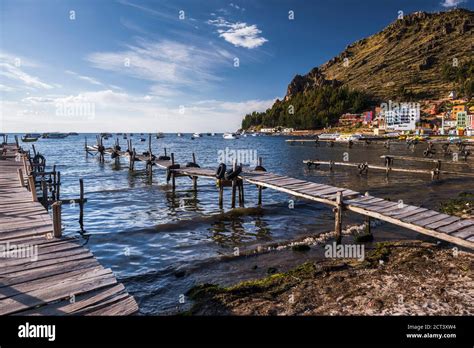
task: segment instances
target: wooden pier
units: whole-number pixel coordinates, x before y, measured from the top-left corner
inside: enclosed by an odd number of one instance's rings
[[[130,143],[126,152],[121,154],[129,159],[131,170],[135,160],[144,161],[151,161],[167,171],[167,182],[172,182],[173,191],[176,185],[175,178],[180,177],[189,177],[193,183],[193,189],[197,191],[197,178],[205,178],[217,181],[219,206],[223,208],[224,192],[224,187],[231,187],[231,207],[235,208],[237,197],[240,207],[245,206],[244,187],[244,182],[258,186],[258,205],[262,205],[262,189],[267,188],[286,193],[292,196],[332,206],[335,214],[335,232],[339,243],[342,235],[342,211],[351,211],[365,216],[369,227],[371,218],[388,222],[404,228],[470,249],[474,249],[474,219],[464,219],[416,206],[390,201],[359,193],[350,189],[330,186],[266,172],[262,165],[260,157],[258,166],[254,169],[240,167],[239,174],[228,180],[225,176],[217,177],[215,169],[207,168],[201,168],[197,165],[195,155],[192,155],[192,161],[183,166],[175,162],[175,158],[173,153],[163,161],[150,158],[151,150],[151,141],[149,140],[149,153],[137,156]],[[471,173],[454,172],[441,170],[441,163],[461,165],[468,165],[464,162],[444,161],[422,157],[421,161],[435,164],[434,170],[393,168],[392,164],[394,159],[403,159],[396,156],[384,156],[385,166],[376,166],[363,163],[363,170],[373,169],[386,171],[431,174],[433,180],[441,174],[447,174],[472,177]],[[328,164],[332,167],[337,164],[332,161],[309,161],[305,164]],[[360,164],[340,162],[336,165],[346,165],[360,168]],[[232,171],[237,169],[237,164],[233,162]]]
[[[17,161],[19,154],[18,144],[2,144],[0,148],[0,305],[0,315],[128,315],[138,312],[138,307],[134,298],[128,294],[123,285],[118,283],[111,270],[100,265],[91,252],[82,245],[78,239],[61,236],[60,201],[52,204],[53,219],[37,200],[34,180],[27,181],[28,173],[23,173],[24,165],[21,161]],[[29,192],[25,186],[30,186]]]
[[[441,213],[417,206],[386,200],[357,192],[349,189],[320,184],[294,178],[261,171],[249,170],[243,170],[238,178],[245,182],[256,185],[260,188],[264,187],[286,193],[292,196],[332,206],[335,213],[335,230],[339,243],[342,232],[342,216],[341,212],[345,210],[360,214],[370,218],[381,220],[404,228],[470,249],[474,249],[474,219],[465,219]],[[192,177],[203,177],[215,180],[215,171],[211,169],[197,168],[187,168],[185,169],[172,169],[173,172]],[[236,199],[233,194],[232,200]]]

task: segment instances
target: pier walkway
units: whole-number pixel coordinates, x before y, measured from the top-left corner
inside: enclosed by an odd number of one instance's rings
[[[13,144],[0,147],[0,315],[131,315],[139,310],[134,298],[127,293],[123,285],[118,283],[112,271],[101,266],[90,251],[81,245],[77,238],[55,237],[53,230],[53,221],[44,207],[38,202],[33,201],[31,193],[25,188],[18,175],[18,169],[23,167],[20,161],[15,161],[17,147]]]
[[[474,219],[465,219],[441,213],[414,205],[408,205],[401,202],[395,202],[360,193],[349,189],[326,185],[261,171],[244,171],[238,177],[244,181],[253,184],[286,193],[292,196],[332,206],[340,210],[346,210],[393,224],[426,235],[464,247],[474,250]],[[215,170],[200,168],[183,168],[181,169],[172,169],[173,172],[193,177],[200,177],[215,178]],[[336,216],[336,227],[338,222]]]

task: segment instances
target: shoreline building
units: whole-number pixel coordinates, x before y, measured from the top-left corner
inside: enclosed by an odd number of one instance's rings
[[[416,129],[416,123],[420,121],[420,108],[418,104],[408,103],[401,103],[395,106],[390,105],[390,106],[386,111],[383,107],[381,114],[384,119],[386,129],[406,131],[412,131]]]

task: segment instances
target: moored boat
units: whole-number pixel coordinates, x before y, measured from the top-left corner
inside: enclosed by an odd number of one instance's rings
[[[28,133],[21,137],[22,142],[33,142],[37,141],[40,137],[41,136],[36,136],[36,134],[32,134]]]
[[[43,134],[43,138],[52,139],[62,139],[67,137],[69,135],[66,133],[53,132],[51,133],[47,133]]]
[[[223,136],[223,138],[229,140],[233,139],[237,139],[240,137],[237,134],[233,133],[224,133]]]

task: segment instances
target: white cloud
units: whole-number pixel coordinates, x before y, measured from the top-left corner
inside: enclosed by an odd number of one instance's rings
[[[86,58],[94,67],[119,73],[141,79],[169,85],[178,88],[184,86],[190,86],[202,88],[202,85],[211,81],[217,81],[221,79],[214,71],[223,64],[229,64],[229,54],[223,50],[210,50],[205,47],[198,47],[167,40],[152,42],[140,40],[136,45],[129,45],[126,50],[115,52],[98,52],[90,54]]]
[[[161,102],[161,98],[150,95],[131,95],[124,92],[118,92],[110,90],[79,93],[75,95],[59,96],[27,97],[18,102],[8,101],[2,104],[4,130],[8,132],[43,131],[79,131],[86,132],[107,131],[116,132],[120,131],[139,132],[148,129],[154,129],[166,132],[219,132],[235,130],[240,127],[243,116],[251,111],[262,111],[271,106],[274,100],[249,100],[234,102],[215,100],[204,100],[199,102],[184,104],[184,114],[178,105],[165,106]],[[93,119],[83,115],[68,115],[58,114],[57,109],[61,106],[80,106],[86,105],[95,112]]]
[[[466,1],[467,0],[445,0],[440,4],[444,7],[454,7]]]
[[[258,47],[262,45],[269,40],[259,35],[263,32],[255,25],[249,25],[244,22],[236,22],[234,23],[227,21],[220,16],[219,18],[207,21],[208,24],[215,26],[220,29],[216,30],[223,39],[237,47],[242,47],[246,48],[251,49]]]
[[[33,88],[42,89],[51,89],[55,87],[55,85],[49,84],[42,81],[37,77],[31,75],[27,73],[22,70],[23,67],[36,67],[37,65],[33,62],[27,59],[21,57],[17,57],[4,53],[0,53],[0,76],[3,76],[10,80],[14,82],[19,82],[23,85]],[[6,87],[15,88],[10,86]]]
[[[101,82],[96,79],[92,77],[87,76],[78,74],[78,73],[68,70],[65,71],[65,72],[70,75],[77,77],[77,78],[88,82],[95,85],[103,85]]]

